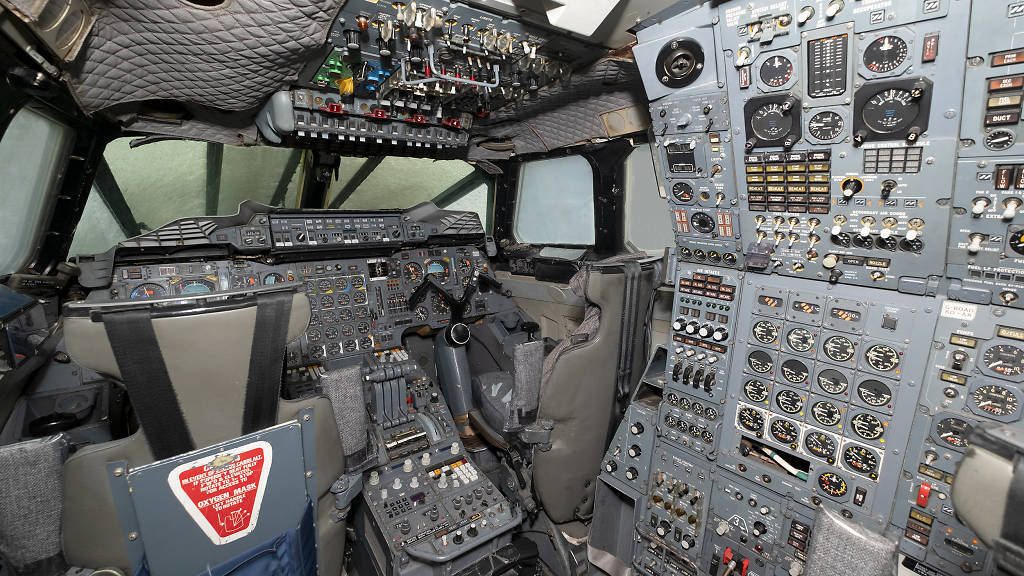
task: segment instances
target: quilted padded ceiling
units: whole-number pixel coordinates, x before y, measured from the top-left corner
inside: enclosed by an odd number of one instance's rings
[[[345,0],[228,0],[214,8],[199,7],[182,0],[111,0],[95,3],[96,23],[79,57],[68,70],[68,80],[78,101],[88,113],[118,104],[148,100],[178,100],[231,111],[249,110],[260,106],[269,95],[296,80],[299,71],[324,43],[331,21]]]

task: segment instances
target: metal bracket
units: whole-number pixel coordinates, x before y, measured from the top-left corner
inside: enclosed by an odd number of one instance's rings
[[[518,434],[519,439],[524,443],[534,445],[535,449],[544,452],[551,450],[550,436],[554,426],[553,420],[542,420],[538,419],[533,423],[523,428]]]
[[[113,502],[118,518],[133,574],[138,573],[142,567],[145,556],[145,545],[139,527],[135,509],[132,499],[130,487],[127,480],[129,468],[125,460],[108,462],[106,466]]]
[[[363,485],[362,472],[343,475],[331,485],[331,491],[335,498],[335,508],[340,511],[348,508],[352,500],[362,491]]]

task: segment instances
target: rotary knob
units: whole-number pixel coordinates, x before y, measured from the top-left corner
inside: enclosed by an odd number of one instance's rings
[[[639,474],[637,470],[633,467],[629,467],[625,472],[625,476],[630,480],[634,480],[638,478]]]
[[[720,328],[716,328],[712,335],[712,340],[719,342],[726,340],[728,336],[728,332],[722,327],[718,327]]]
[[[630,429],[631,433],[635,435],[641,435],[644,431],[644,425],[640,422],[636,422],[631,425]]]
[[[641,456],[642,450],[640,446],[634,444],[629,448],[627,452],[629,456],[633,458],[637,458]]]
[[[701,338],[705,338],[709,337],[712,333],[713,330],[710,324],[703,324],[699,329],[698,333]]]

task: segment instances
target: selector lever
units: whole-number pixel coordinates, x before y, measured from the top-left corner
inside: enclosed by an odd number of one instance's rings
[[[1022,200],[1017,198],[1011,198],[1003,201],[1004,210],[1002,214],[1003,220],[1013,220],[1017,212],[1022,204]]]
[[[984,239],[984,235],[979,233],[974,233],[969,236],[969,244],[967,248],[967,251],[972,254],[976,254],[981,250]]]
[[[991,204],[990,200],[986,197],[977,197],[972,202],[972,216],[976,218],[980,217],[988,208]]]
[[[842,193],[844,198],[848,199],[860,192],[863,188],[863,182],[858,178],[851,177],[844,180],[841,185]]]

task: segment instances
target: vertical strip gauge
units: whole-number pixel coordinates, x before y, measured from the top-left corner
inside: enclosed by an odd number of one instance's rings
[[[848,33],[821,38],[807,41],[807,96],[813,98],[839,96],[845,93],[847,89],[847,78],[849,39]]]

